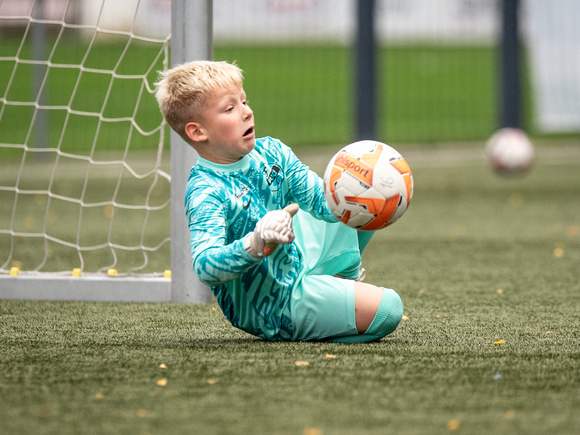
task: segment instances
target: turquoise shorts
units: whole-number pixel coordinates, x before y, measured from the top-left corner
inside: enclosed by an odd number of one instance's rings
[[[358,334],[356,327],[354,295],[355,282],[353,280],[338,278],[326,275],[306,275],[293,292],[291,306],[293,325],[292,339],[301,341],[314,340],[321,340],[339,336],[349,336]]]
[[[299,212],[294,219],[293,224],[296,236],[296,242],[303,257],[304,268],[293,290],[291,302],[291,313],[293,326],[292,339],[297,341],[320,340],[357,336],[362,339],[353,341],[370,341],[371,337],[364,338],[357,333],[356,325],[354,296],[355,280],[358,276],[361,260],[357,231],[341,223],[331,224],[320,221],[303,212]],[[400,306],[400,298],[393,290],[384,289],[382,305],[386,307],[386,316],[392,315],[399,318],[394,322],[395,328],[402,315],[390,308]],[[334,275],[339,275],[351,279],[339,278]]]
[[[339,342],[365,342],[378,340],[394,331],[398,325],[403,315],[403,306],[399,296],[393,289],[383,288],[383,295],[375,318],[365,333],[359,334],[356,327],[354,295],[355,281],[329,276],[305,276],[292,299],[293,331],[292,339],[297,341],[324,340]]]
[[[300,276],[311,275],[333,275],[346,273],[351,275],[342,275],[351,278],[357,278],[361,260],[357,231],[341,223],[329,223],[315,218],[306,212],[299,210],[293,219],[293,227],[296,238],[295,243],[300,254],[303,267]]]

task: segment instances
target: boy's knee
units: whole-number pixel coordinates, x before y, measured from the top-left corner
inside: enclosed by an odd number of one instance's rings
[[[400,297],[394,290],[383,288],[383,295],[375,316],[372,322],[366,331],[361,334],[338,337],[333,338],[329,341],[333,342],[354,343],[369,342],[378,340],[386,336],[395,331],[403,316],[403,305]]]
[[[403,305],[400,296],[392,289],[383,288],[383,295],[375,316],[369,328],[365,331],[364,335],[371,335],[381,338],[395,331],[403,316]]]

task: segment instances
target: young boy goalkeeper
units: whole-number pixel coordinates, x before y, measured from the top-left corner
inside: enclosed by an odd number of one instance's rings
[[[358,282],[362,252],[372,233],[361,233],[338,222],[326,205],[322,180],[298,159],[289,148],[278,140],[268,137],[256,139],[254,117],[244,92],[242,71],[235,65],[224,62],[197,61],[178,66],[164,73],[157,85],[157,100],[167,123],[200,154],[187,183],[185,206],[190,228],[193,267],[200,280],[210,286],[225,316],[235,327],[268,340],[324,340],[344,342],[363,342],[377,340],[394,331],[402,318],[403,310],[400,298],[393,290]]]

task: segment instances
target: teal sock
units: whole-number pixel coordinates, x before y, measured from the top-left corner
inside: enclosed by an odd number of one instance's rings
[[[383,288],[383,295],[375,316],[367,330],[362,334],[332,338],[329,342],[355,343],[376,341],[391,333],[396,329],[402,318],[403,314],[403,307],[401,299],[397,293],[391,289]]]
[[[375,233],[375,231],[359,231],[357,235],[358,237],[360,255],[362,256],[365,249],[368,244]]]
[[[381,337],[383,337],[391,333],[395,330],[402,318],[403,314],[403,309],[402,302],[398,294],[394,290],[383,288],[383,295],[377,312],[373,320],[367,330],[363,335],[375,335]]]

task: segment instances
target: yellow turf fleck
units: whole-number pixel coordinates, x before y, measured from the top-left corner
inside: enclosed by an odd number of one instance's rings
[[[402,318],[402,320],[406,321],[409,320],[409,317],[405,315],[403,315]]]
[[[49,223],[53,223],[59,220],[59,215],[52,210],[51,210],[48,212],[47,219]]]
[[[105,217],[108,219],[112,218],[114,213],[114,209],[113,205],[109,204],[110,205],[106,205],[103,211]]]
[[[47,197],[49,196],[42,194],[35,194],[34,199],[36,204],[40,206],[42,206],[46,204],[47,202]]]
[[[207,382],[208,384],[213,385],[217,383],[218,383],[219,379],[215,378],[211,378],[213,379],[208,379]]]
[[[501,339],[497,341],[492,342],[495,344],[501,344],[505,343],[505,340]]]
[[[148,411],[144,409],[139,409],[137,412],[138,417],[144,418],[145,417],[148,415]]]
[[[514,419],[516,414],[515,410],[511,409],[506,411],[505,416],[506,419]]]
[[[337,356],[332,354],[326,353],[326,355],[325,355],[327,359],[333,359],[337,358]]]
[[[514,207],[518,207],[522,205],[525,201],[525,196],[520,193],[514,193],[510,196],[509,200],[510,204]]]
[[[166,386],[168,381],[167,378],[162,378],[160,379],[156,382],[157,387],[158,386]]]
[[[451,431],[454,431],[459,429],[460,427],[460,421],[456,419],[452,419],[447,422],[447,429]]]
[[[499,294],[503,294],[504,292],[504,290],[500,288],[495,291]]]
[[[36,222],[34,218],[29,216],[28,216],[24,218],[24,224],[26,228],[26,229],[31,230],[35,228]]]
[[[311,364],[307,361],[295,361],[295,366],[299,367],[303,367],[308,366]]]
[[[159,368],[163,369],[167,369],[167,368],[166,364],[163,363],[159,365]]]
[[[322,431],[318,429],[312,428],[305,428],[304,431],[304,435],[321,435],[322,433]]]
[[[553,253],[554,257],[558,258],[562,258],[564,255],[564,249],[561,247],[556,247],[553,251]]]
[[[102,392],[98,392],[95,394],[95,398],[98,399],[103,399],[104,396]]]

